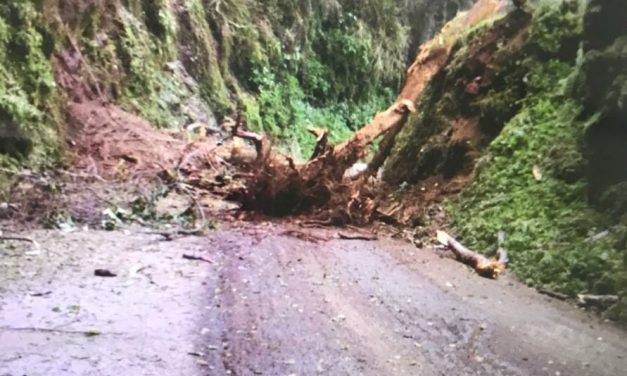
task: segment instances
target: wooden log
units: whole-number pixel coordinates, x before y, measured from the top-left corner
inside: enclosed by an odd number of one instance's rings
[[[477,273],[484,277],[495,279],[497,278],[499,274],[505,270],[507,265],[507,255],[503,248],[498,251],[498,259],[492,258],[488,259],[488,258],[478,253],[467,248],[452,237],[443,231],[437,231],[437,240],[443,245],[449,248],[455,255],[458,260],[474,268]]]

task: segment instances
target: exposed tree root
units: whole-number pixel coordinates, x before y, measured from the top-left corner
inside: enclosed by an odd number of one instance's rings
[[[307,129],[317,140],[313,155],[307,162],[298,164],[292,159],[274,150],[269,139],[265,136],[247,131],[246,122],[240,115],[230,125],[234,137],[247,140],[254,145],[256,153],[254,160],[245,166],[247,174],[242,188],[231,190],[229,197],[242,203],[244,209],[250,209],[277,216],[308,212],[313,214],[314,218],[326,221],[333,225],[355,224],[360,225],[369,223],[378,216],[377,181],[371,176],[384,162],[394,144],[394,138],[402,129],[411,113],[416,111],[415,107],[421,94],[431,80],[446,64],[454,44],[463,31],[497,14],[501,0],[479,0],[473,9],[447,24],[439,35],[423,46],[416,60],[408,70],[404,85],[396,101],[386,110],[377,114],[370,123],[360,129],[347,141],[339,145],[330,145],[328,130],[316,128]],[[372,162],[366,174],[352,178],[345,177],[345,173],[357,162],[365,158],[371,144],[380,137],[384,137],[383,146]]]
[[[376,115],[372,122],[356,132],[351,139],[340,145],[332,146],[328,145],[328,130],[310,127],[309,132],[318,139],[311,159],[305,163],[297,165],[293,160],[274,151],[266,137],[242,130],[244,126],[243,121],[235,126],[233,135],[251,141],[255,146],[257,157],[252,167],[253,175],[247,182],[245,191],[236,194],[236,198],[242,202],[245,208],[258,210],[273,215],[285,215],[314,210],[318,217],[331,220],[331,224],[340,225],[351,223],[358,224],[370,223],[376,213],[377,204],[375,191],[367,183],[372,181],[368,175],[353,179],[344,179],[345,171],[365,156],[369,146],[378,138],[392,129],[401,127],[407,120],[410,113],[415,111],[414,104],[420,92],[416,92],[412,99],[400,99],[387,110]]]

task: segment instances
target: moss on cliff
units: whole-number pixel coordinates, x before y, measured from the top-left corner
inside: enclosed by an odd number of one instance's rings
[[[532,285],[543,286],[568,293],[625,294],[625,279],[627,268],[622,252],[615,247],[622,228],[605,215],[589,205],[588,196],[590,180],[586,177],[587,163],[584,142],[586,128],[595,123],[598,115],[582,116],[583,104],[579,97],[573,95],[572,86],[579,76],[581,64],[573,59],[573,52],[581,39],[581,15],[573,9],[544,6],[536,13],[530,34],[528,44],[540,53],[536,59],[525,59],[515,62],[525,69],[526,95],[519,102],[520,108],[491,144],[478,166],[474,183],[450,208],[451,218],[462,239],[472,246],[487,250],[495,247],[497,230],[502,229],[510,236],[505,244],[511,255],[513,270]],[[517,77],[513,71],[508,77]],[[556,56],[547,61],[546,56]]]
[[[575,0],[560,3],[540,2],[528,27],[521,23],[516,27],[517,16],[513,14],[472,31],[460,40],[446,69],[432,81],[419,105],[420,111],[410,119],[387,166],[390,172],[388,180],[395,182],[417,182],[434,175],[447,177],[466,175],[474,178],[467,190],[447,204],[449,216],[460,239],[470,247],[490,253],[494,252],[498,230],[504,230],[508,236],[504,245],[510,251],[512,270],[532,286],[542,286],[569,294],[586,293],[627,295],[627,258],[624,251],[626,242],[625,167],[618,160],[624,160],[625,130],[621,115],[626,61],[623,38],[619,36],[599,49],[582,51],[580,45],[588,36],[583,30],[584,6]],[[625,314],[620,303],[610,312],[616,319]]]
[[[53,160],[59,156],[58,141],[58,134],[61,116],[59,109],[59,95],[49,58],[54,51],[56,42],[41,16],[40,10],[28,1],[15,1],[0,5],[0,164],[5,166],[13,164],[20,160],[29,160],[35,163],[45,163]]]

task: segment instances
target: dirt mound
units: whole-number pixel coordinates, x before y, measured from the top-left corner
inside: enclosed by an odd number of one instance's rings
[[[82,103],[71,103],[68,108],[68,125],[70,129],[70,137],[77,153],[76,165],[79,169],[104,178],[140,178],[153,177],[162,170],[171,170],[177,165],[187,143],[153,127],[145,120],[129,113],[116,106],[103,104],[98,101]]]
[[[109,207],[124,206],[138,197],[145,195],[158,183],[161,171],[171,171],[178,166],[182,155],[192,144],[155,128],[146,121],[119,108],[99,100],[70,103],[67,108],[67,140],[74,165],[69,171],[61,169],[45,173],[25,171],[16,175],[9,190],[12,204],[17,209],[3,215],[15,221],[27,223],[37,221],[51,227],[76,221],[92,225],[99,225],[103,209]]]

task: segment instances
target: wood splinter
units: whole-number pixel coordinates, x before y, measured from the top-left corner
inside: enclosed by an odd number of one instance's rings
[[[455,255],[458,260],[474,268],[479,275],[488,278],[495,279],[507,268],[508,259],[506,251],[500,245],[495,258],[488,258],[478,253],[467,248],[452,237],[443,231],[437,231],[437,240],[443,245],[449,248]],[[499,234],[499,243],[502,243],[504,235],[501,231]]]

